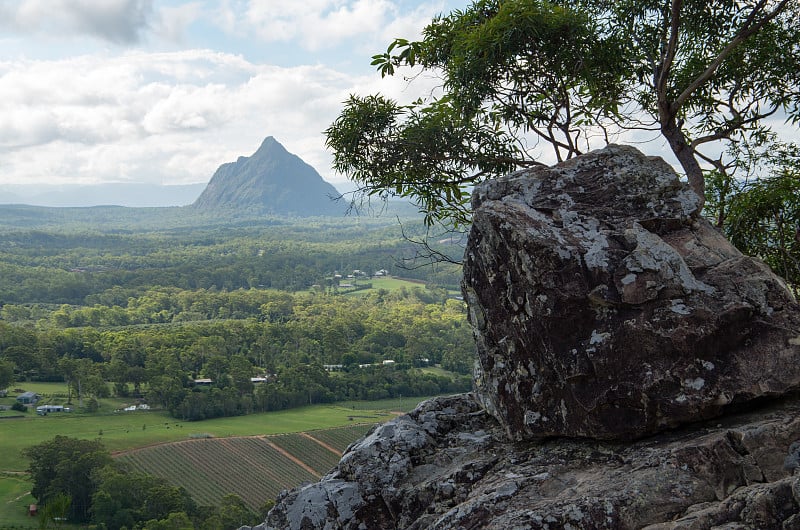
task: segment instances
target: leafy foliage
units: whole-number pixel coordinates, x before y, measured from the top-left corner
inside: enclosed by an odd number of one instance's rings
[[[358,297],[259,290],[215,291],[189,291],[157,289],[127,301],[127,308],[96,305],[90,308],[58,308],[38,329],[0,322],[0,358],[15,362],[23,376],[43,380],[65,380],[80,402],[107,395],[110,380],[118,396],[144,398],[152,406],[163,407],[180,419],[198,420],[347,399],[376,399],[400,396],[426,395],[469,390],[474,349],[462,302],[447,298],[445,290],[419,287],[388,292],[377,291]],[[463,375],[456,378],[422,372],[419,367],[436,363]],[[267,381],[254,387],[251,377],[273,373]],[[210,378],[214,383],[208,386],[194,385],[195,378]],[[328,373],[322,365],[341,365],[340,372]],[[98,327],[74,326],[96,321]],[[198,315],[184,321],[186,313]]]
[[[67,518],[73,522],[89,522],[91,508],[91,499],[97,488],[95,473],[112,462],[110,455],[98,441],[83,440],[57,435],[52,441],[44,442],[26,450],[26,455],[30,460],[29,471],[33,485],[31,493],[41,503],[45,505],[56,500],[60,494],[67,496],[70,500]]]
[[[724,0],[613,0],[477,0],[468,7],[437,18],[425,28],[421,42],[396,39],[383,54],[374,55],[372,63],[382,75],[394,75],[401,68],[439,73],[443,79],[441,95],[403,105],[380,96],[351,96],[338,119],[325,131],[336,169],[358,183],[365,195],[415,197],[429,224],[442,222],[457,227],[469,221],[468,194],[471,185],[533,162],[526,149],[528,139],[552,146],[558,159],[571,157],[592,146],[594,136],[605,142],[623,132],[640,129],[659,133],[665,138],[701,199],[704,195],[703,163],[721,172],[733,172],[736,163],[714,153],[726,145],[734,149],[742,139],[758,141],[769,128],[764,119],[782,112],[796,122],[800,117],[800,30],[797,25],[800,5],[790,0],[731,2]]]
[[[0,390],[5,390],[13,383],[14,379],[14,366],[12,362],[3,360],[0,360]]]
[[[164,529],[187,528],[221,529],[256,524],[259,517],[235,494],[224,495],[217,507],[198,507],[183,487],[171,485],[166,479],[128,469],[125,464],[112,461],[111,456],[98,441],[81,440],[64,436],[56,436],[53,440],[41,443],[28,449],[25,454],[31,459],[29,470],[34,484],[32,494],[44,506],[40,518],[45,527],[50,521],[64,518],[75,523],[91,523],[99,528]],[[193,467],[192,462],[186,462],[186,469]]]
[[[167,519],[171,513],[193,513],[197,510],[192,500],[184,489],[170,485],[164,479],[140,473],[127,472],[115,465],[109,465],[97,472],[94,478],[99,485],[92,496],[92,520],[95,524],[104,525],[108,528],[132,528],[146,521]]]
[[[724,228],[732,242],[744,252],[759,256],[769,264],[771,268],[786,279],[793,288],[796,294],[800,294],[800,159],[799,152],[795,149],[791,151],[777,152],[778,166],[774,174],[747,184],[731,198]]]
[[[148,218],[130,218],[131,226],[123,232],[112,224],[87,228],[83,224],[97,211],[63,211],[63,226],[54,228],[35,226],[0,229],[0,305],[24,303],[125,306],[128,300],[155,286],[164,286],[164,297],[172,295],[170,289],[226,290],[268,288],[292,291],[308,289],[315,285],[330,289],[335,286],[333,271],[349,272],[356,269],[372,272],[383,269],[395,274],[402,270],[398,264],[414,255],[414,247],[405,241],[396,224],[398,218],[324,219],[276,223],[270,220],[250,219],[241,227],[231,220],[227,227],[191,225],[192,220],[203,223],[192,210],[185,213],[188,226],[171,229],[147,229]],[[441,266],[436,269],[403,270],[403,276],[457,286],[461,271]],[[423,231],[420,221],[403,217],[409,238]],[[30,215],[42,223],[48,222],[49,210],[30,208]],[[153,217],[168,220],[169,210],[151,209]],[[0,206],[0,222],[14,208]],[[96,325],[101,323],[89,320],[77,325]],[[110,325],[126,325],[124,321],[102,323]],[[8,310],[1,309],[4,318]]]

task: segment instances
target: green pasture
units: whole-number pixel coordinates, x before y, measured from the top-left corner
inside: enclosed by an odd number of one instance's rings
[[[351,283],[355,285],[363,285],[368,283],[372,284],[372,289],[367,289],[355,290],[339,289],[344,294],[350,296],[362,296],[380,289],[384,289],[388,291],[398,290],[402,288],[410,289],[416,287],[424,287],[424,282],[411,281],[392,277],[379,277],[377,278],[360,278],[353,280],[345,280],[345,283]]]
[[[451,371],[444,369],[437,365],[438,366],[428,366],[420,368],[421,371],[426,374],[432,374],[437,376],[450,377],[450,378],[454,377],[455,373]]]
[[[26,507],[35,500],[27,494],[31,485],[23,473],[29,464],[23,455],[23,449],[60,435],[88,439],[100,439],[111,452],[118,452],[156,444],[185,440],[199,434],[207,433],[216,438],[301,432],[362,423],[377,423],[388,421],[398,410],[409,411],[424,399],[418,397],[367,402],[357,401],[309,406],[290,410],[192,422],[177,421],[161,411],[114,412],[118,400],[102,400],[98,413],[53,413],[39,417],[31,410],[21,418],[8,417],[21,414],[12,410],[0,412],[0,528],[37,528],[38,520],[26,516]],[[42,394],[47,399],[67,391],[64,383],[23,383],[12,386]],[[3,404],[13,402],[13,397],[3,398]]]
[[[191,422],[178,421],[159,411],[145,411],[110,413],[104,412],[95,414],[53,413],[41,417],[30,412],[23,418],[0,419],[0,471],[24,471],[28,466],[22,453],[24,449],[59,435],[88,439],[100,439],[111,452],[122,451],[153,444],[182,440],[198,434],[207,433],[215,437],[243,436],[288,433],[333,427],[368,421],[380,422],[391,419],[389,411],[372,408],[367,404],[356,410],[351,406],[327,404],[275,412]],[[399,400],[390,400],[391,409],[399,406]],[[413,407],[412,399],[408,397],[404,404]],[[0,417],[9,416],[12,411],[6,411]]]
[[[36,502],[29,492],[31,486],[26,476],[6,473],[0,473],[0,528],[6,529],[17,528],[27,528],[31,527],[38,528],[38,521],[29,517],[27,513],[27,507],[31,504]]]
[[[374,278],[368,281],[373,284],[373,289],[397,290],[403,287],[409,289],[415,287],[424,287],[424,282],[406,280],[392,277],[380,277],[378,278]]]

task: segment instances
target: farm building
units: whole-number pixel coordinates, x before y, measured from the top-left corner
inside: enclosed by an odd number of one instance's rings
[[[60,405],[44,405],[36,407],[36,413],[39,415],[45,415],[49,413],[58,412],[71,412],[71,409]]]
[[[34,392],[29,391],[21,394],[17,396],[16,400],[21,403],[26,405],[30,404],[34,404],[38,402],[41,397],[40,395]]]

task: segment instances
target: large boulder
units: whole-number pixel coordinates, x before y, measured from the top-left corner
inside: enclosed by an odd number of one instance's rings
[[[283,493],[264,523],[252,529],[261,530],[513,529],[707,530],[712,528],[773,530],[800,529],[800,474],[796,474],[800,453],[800,407],[797,402],[778,403],[757,412],[743,413],[632,443],[556,439],[539,442],[510,442],[498,422],[479,407],[471,394],[427,401],[414,411],[378,427],[347,450],[339,465],[318,482]]]
[[[647,157],[632,147],[610,146],[552,167],[526,170],[478,185],[473,197],[474,219],[465,256],[463,289],[478,347],[479,367],[477,380],[483,402],[513,440],[562,436],[631,441],[676,426],[717,416],[729,409],[800,388],[800,309],[787,287],[762,261],[744,256],[698,213],[699,199],[662,159]]]

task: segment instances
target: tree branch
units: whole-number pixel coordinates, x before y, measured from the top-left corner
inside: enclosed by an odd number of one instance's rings
[[[748,118],[741,119],[730,124],[725,128],[714,133],[694,139],[689,145],[694,151],[696,147],[705,143],[711,142],[723,139],[729,139],[732,133],[746,125],[757,122],[764,118],[771,116],[778,110],[779,106],[774,106],[773,109],[768,112],[762,113],[758,113]]]
[[[680,24],[680,12],[682,5],[682,0],[672,0],[670,11],[670,34],[668,42],[662,53],[660,68],[658,77],[656,80],[656,90],[660,99],[661,94],[666,102],[666,86],[674,59],[677,52]],[[673,112],[678,109],[671,109]]]
[[[722,63],[742,42],[759,31],[765,24],[776,17],[784,8],[788,4],[789,0],[781,0],[774,10],[766,15],[758,22],[754,23],[756,16],[763,8],[767,0],[760,0],[754,8],[738,33],[711,63],[702,74],[695,79],[676,99],[672,104],[671,112],[676,113],[680,109],[689,97],[701,86],[711,78]],[[673,0],[676,2],[680,0]]]

